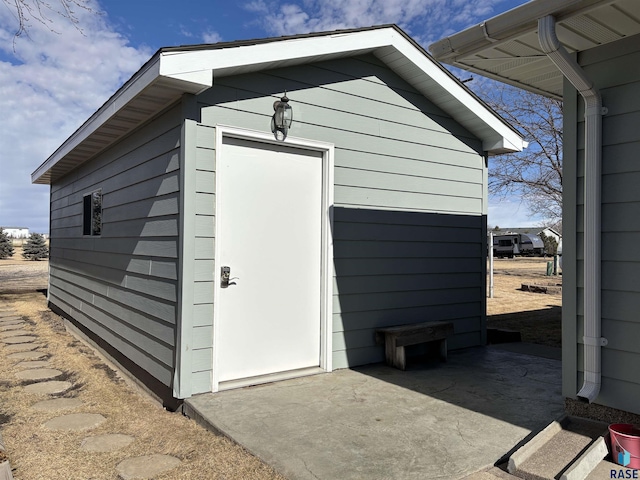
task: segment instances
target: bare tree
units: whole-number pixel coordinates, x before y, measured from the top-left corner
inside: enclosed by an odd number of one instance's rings
[[[61,17],[67,20],[80,31],[79,20],[75,10],[78,8],[92,12],[94,11],[89,5],[87,0],[55,0],[51,2],[44,0],[2,0],[6,8],[12,13],[16,20],[17,26],[14,36],[14,44],[16,39],[24,35],[29,37],[29,31],[32,25],[32,21],[36,21],[44,25],[50,30],[55,32],[53,26],[54,22],[51,17]]]
[[[480,96],[507,121],[522,133],[529,144],[528,148],[519,153],[499,155],[491,158],[489,166],[489,193],[497,197],[520,196],[532,215],[542,216],[555,225],[562,221],[562,105],[561,101],[500,84],[493,84],[490,89],[485,88]]]

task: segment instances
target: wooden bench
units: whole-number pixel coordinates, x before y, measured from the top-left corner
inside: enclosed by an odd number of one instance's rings
[[[385,355],[387,364],[405,371],[406,364],[405,346],[431,342],[439,342],[440,356],[441,360],[446,361],[447,357],[447,337],[453,335],[454,331],[453,323],[449,322],[428,322],[422,323],[382,328],[376,329],[376,344],[385,344]]]

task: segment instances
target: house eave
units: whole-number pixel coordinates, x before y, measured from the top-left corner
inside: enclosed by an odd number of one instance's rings
[[[640,34],[640,2],[625,0],[534,0],[483,22],[435,42],[428,47],[437,60],[535,93],[559,99],[563,96],[563,75],[542,50],[537,37],[538,19],[551,15],[556,19],[558,40],[569,53],[578,53],[605,44]]]
[[[478,52],[499,42],[504,42],[520,35],[537,29],[537,19],[549,15],[554,15],[559,21],[579,13],[584,13],[608,1],[609,0],[537,0],[529,2],[460,32],[433,43],[429,48],[435,58],[446,63],[455,62],[459,59]]]
[[[211,86],[213,80],[197,73],[191,73],[184,75],[160,75],[161,56],[156,55],[135,75],[126,83],[55,151],[49,158],[31,174],[32,183],[41,184],[48,184],[80,165],[177,100],[183,93],[197,93]]]

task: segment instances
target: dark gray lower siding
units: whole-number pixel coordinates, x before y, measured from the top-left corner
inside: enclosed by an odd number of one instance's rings
[[[333,367],[340,368],[384,361],[383,347],[375,344],[375,328],[421,322],[449,320],[453,322],[455,334],[449,341],[449,349],[456,349],[482,344],[485,318],[484,306],[485,284],[483,241],[485,216],[474,216],[335,207],[334,212],[334,263],[335,267],[333,313]]]

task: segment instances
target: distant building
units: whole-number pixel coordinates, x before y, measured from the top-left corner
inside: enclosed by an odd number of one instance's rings
[[[12,238],[27,238],[30,236],[29,229],[25,227],[1,227],[8,236]]]

